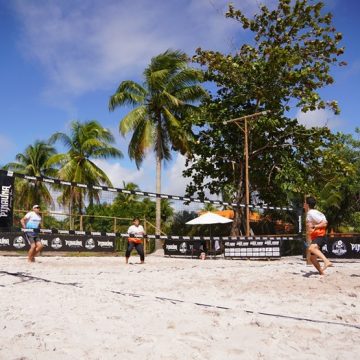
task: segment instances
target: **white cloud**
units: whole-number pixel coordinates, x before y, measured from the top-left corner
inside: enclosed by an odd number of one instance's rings
[[[123,188],[123,181],[126,183],[132,182],[140,185],[144,176],[144,169],[128,168],[124,167],[118,162],[110,162],[106,160],[94,160],[94,163],[102,169],[107,175],[112,183],[114,187],[118,187]]]
[[[296,116],[298,120],[298,122],[308,128],[315,127],[327,127],[331,129],[335,129],[341,125],[342,125],[341,119],[334,115],[330,110],[326,109],[322,110],[309,111],[305,113],[300,110],[298,111]]]
[[[163,192],[169,194],[180,195],[184,195],[186,187],[189,183],[191,179],[184,177],[182,173],[185,169],[185,165],[186,157],[178,153],[175,160],[172,164],[170,168],[165,170],[163,176]]]
[[[150,152],[145,159],[140,169],[136,169],[135,165],[127,167],[121,164],[122,161],[95,160],[94,162],[105,172],[115,187],[123,187],[123,181],[126,183],[131,182],[136,183],[142,191],[156,192],[155,185],[156,180],[155,167],[155,156]],[[163,166],[162,175],[162,193],[177,195],[184,195],[186,186],[191,181],[187,178],[183,177],[182,172],[185,168],[185,157],[180,154],[176,154],[176,159],[172,163],[168,164],[168,168]]]
[[[224,38],[234,28],[233,24],[216,12],[209,2],[203,2],[201,7],[195,6],[196,2],[191,0],[187,5],[182,2],[164,2],[159,0],[151,2],[145,0],[71,1],[52,2],[38,0],[20,1],[16,1],[16,10],[23,30],[21,36],[21,48],[24,54],[42,65],[49,79],[48,93],[76,95],[103,88],[123,77],[130,78],[141,73],[151,57],[169,48],[180,48],[190,52],[200,45],[209,46],[224,43]]]
[[[55,98],[64,106],[71,108],[67,98],[72,96],[81,95],[87,92],[116,86],[119,79],[139,77],[152,56],[171,48],[182,49],[192,55],[197,47],[216,49],[227,51],[234,49],[232,44],[235,33],[242,31],[240,26],[223,15],[227,6],[228,0],[204,0],[170,1],[154,0],[150,2],[146,0],[90,0],[86,1],[76,0],[49,1],[44,0],[19,0],[13,3],[22,31],[20,35],[20,48],[25,55],[41,65],[48,80],[45,92],[50,98]],[[255,0],[237,1],[238,7],[251,12],[259,5]]]
[[[165,171],[163,175],[163,193],[175,195],[184,195],[185,193],[186,187],[193,179],[183,176],[183,172],[186,168],[185,165],[186,157],[178,153],[175,160],[172,164],[170,168]],[[204,192],[206,197],[213,200],[215,199],[217,200],[221,199],[221,197],[210,193],[208,189],[205,189]],[[211,181],[209,177],[205,178],[205,182]],[[196,195],[193,196],[196,197]]]

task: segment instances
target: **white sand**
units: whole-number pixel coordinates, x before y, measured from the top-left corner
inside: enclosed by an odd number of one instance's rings
[[[10,257],[0,256],[0,300],[1,318],[0,359],[8,360],[45,359],[172,359],[247,359],[360,359],[360,261],[336,262],[334,268],[328,269],[326,277],[321,278],[297,256],[271,262],[265,261],[197,260],[148,256],[145,265],[134,264],[140,260],[135,256],[130,259],[133,264],[126,266],[123,258],[77,258],[41,257],[36,264],[28,264],[25,257]],[[311,322],[294,318],[313,319],[317,321]],[[199,306],[195,303],[208,304],[214,307]]]

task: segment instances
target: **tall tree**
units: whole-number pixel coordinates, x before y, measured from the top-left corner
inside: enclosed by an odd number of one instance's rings
[[[92,185],[99,185],[104,184],[112,187],[111,182],[105,172],[94,163],[93,159],[104,159],[122,157],[122,153],[112,145],[114,142],[114,138],[110,131],[102,126],[96,121],[90,121],[82,123],[74,120],[71,124],[71,131],[69,135],[59,132],[52,135],[50,139],[51,144],[60,140],[68,150],[67,152],[54,155],[49,159],[48,164],[52,165],[55,164],[60,167],[58,171],[58,176],[63,180],[70,181]],[[99,201],[99,191],[92,189],[85,189],[77,187],[66,187],[61,197],[62,204],[68,204],[72,211],[75,205],[80,214],[82,213],[85,195],[88,195],[91,204],[94,199]]]
[[[288,118],[287,113],[293,105],[304,111],[322,109],[328,106],[337,114],[339,110],[336,101],[326,102],[320,97],[319,90],[334,81],[330,73],[331,66],[343,64],[337,59],[343,52],[343,48],[339,45],[342,35],[333,28],[331,14],[323,14],[323,2],[309,2],[305,0],[279,0],[276,8],[272,10],[265,6],[261,6],[259,12],[252,18],[248,18],[239,10],[230,5],[226,16],[238,22],[240,26],[252,33],[253,41],[248,44],[243,44],[235,54],[227,54],[199,49],[193,60],[206,67],[206,80],[213,81],[218,87],[217,93],[203,107],[203,114],[196,124],[202,127],[193,145],[191,163],[185,174],[193,179],[187,191],[191,194],[197,192],[201,195],[206,187],[213,193],[220,193],[224,186],[232,186],[233,200],[237,202],[244,202],[245,185],[244,132],[231,123],[224,126],[224,120],[236,118],[266,110],[272,111],[249,122],[249,152],[251,192],[254,200],[269,202],[280,205],[301,198],[300,193],[304,191],[312,163],[316,165],[321,157],[321,150],[330,144],[331,134],[327,128],[308,129],[298,124],[297,120]],[[232,231],[234,235],[239,233],[240,224],[243,220],[241,209],[237,209]]]
[[[54,147],[43,141],[36,141],[34,145],[30,145],[25,149],[24,153],[18,153],[15,158],[17,162],[11,162],[5,165],[3,169],[13,170],[13,171],[32,176],[54,176],[56,173],[56,169],[48,165],[48,159],[57,153]],[[48,206],[54,203],[48,187],[49,186],[40,181],[31,182],[27,180],[21,180],[17,179],[16,189],[15,206],[17,208],[29,209],[32,205],[37,204],[44,206]]]
[[[187,120],[196,110],[196,102],[205,98],[208,93],[198,84],[204,79],[201,71],[188,67],[188,58],[184,52],[168,50],[153,58],[150,64],[143,73],[144,81],[142,85],[130,80],[121,82],[115,93],[110,97],[109,104],[110,111],[114,111],[119,106],[129,105],[135,108],[120,121],[119,130],[124,137],[129,131],[133,133],[129,144],[128,151],[130,158],[135,160],[137,167],[141,165],[148,149],[152,149],[155,153],[156,161],[156,192],[161,193],[161,169],[163,160],[171,160],[171,150],[180,151],[183,155],[190,150],[189,141],[192,135],[191,125]],[[161,232],[161,205],[160,198],[156,200],[156,221],[157,235]]]
[[[353,136],[339,133],[326,151],[324,151],[322,171],[314,174],[315,179],[312,193],[317,196],[318,204],[326,215],[330,227],[336,231],[341,230],[340,226],[347,226],[350,228],[355,227],[354,219],[354,214],[359,213],[360,209],[360,141],[355,139]],[[360,134],[359,128],[355,133]]]

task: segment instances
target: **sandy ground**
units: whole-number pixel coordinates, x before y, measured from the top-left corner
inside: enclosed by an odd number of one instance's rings
[[[123,257],[79,258],[42,257],[34,264],[28,264],[25,257],[0,256],[0,263],[0,359],[12,360],[43,359],[218,359],[360,359],[360,261],[337,261],[334,268],[329,268],[325,277],[320,277],[297,256],[274,261],[197,260],[148,256],[145,265],[140,265],[136,256],[130,259],[132,264],[125,266]]]

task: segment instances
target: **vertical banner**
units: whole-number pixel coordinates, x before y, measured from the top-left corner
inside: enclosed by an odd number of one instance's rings
[[[10,229],[13,224],[13,204],[14,182],[14,177],[7,176],[5,172],[0,172],[0,228],[5,228]]]
[[[303,208],[298,208],[297,211],[297,215],[298,229],[298,233],[301,234],[303,229],[302,228],[302,222]]]

